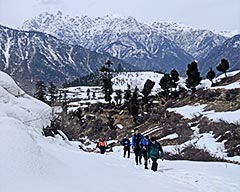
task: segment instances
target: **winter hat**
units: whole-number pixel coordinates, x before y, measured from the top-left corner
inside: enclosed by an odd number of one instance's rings
[[[156,141],[156,137],[151,137],[151,141],[154,142],[152,141]]]

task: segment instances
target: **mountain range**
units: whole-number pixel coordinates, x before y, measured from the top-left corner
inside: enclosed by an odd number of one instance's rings
[[[202,73],[202,74],[206,74],[206,73],[210,67],[215,68],[220,62],[221,58],[227,58],[229,62],[230,68],[229,66],[229,71],[238,70],[240,69],[240,35],[236,35],[233,37],[228,39],[220,46],[218,46],[212,49],[209,53],[204,59],[200,61],[200,69]]]
[[[223,57],[230,61],[230,69],[235,70],[240,69],[239,59],[240,57],[239,36],[228,32],[221,33],[208,30],[202,30],[181,24],[170,22],[159,23],[161,22],[146,23],[140,22],[132,17],[123,18],[108,16],[93,18],[86,16],[72,18],[60,12],[56,14],[52,14],[45,12],[26,22],[18,30],[0,26],[0,69],[13,76],[16,81],[20,82],[23,89],[28,90],[33,88],[33,84],[38,80],[42,80],[46,82],[53,82],[60,86],[66,80],[72,81],[77,78],[85,76],[97,71],[106,60],[110,59],[114,64],[115,69],[121,64],[125,70],[148,70],[168,72],[175,67],[181,75],[185,74],[186,69],[188,64],[194,60],[198,60],[200,69],[203,76],[208,71],[209,67],[215,68]]]
[[[107,54],[102,54],[91,51],[81,46],[68,44],[48,34],[30,31],[31,32],[11,29],[0,25],[0,70],[4,71],[11,75],[16,80],[21,83],[22,88],[26,90],[33,88],[31,82],[35,82],[39,80],[46,82],[52,82],[60,86],[65,80],[71,80],[87,75],[100,69],[101,66],[109,59],[114,63],[113,68],[117,68],[120,63],[124,69],[129,70],[134,69],[134,67],[122,61]]]

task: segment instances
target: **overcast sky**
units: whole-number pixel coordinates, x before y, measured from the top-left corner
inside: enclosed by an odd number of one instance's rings
[[[199,28],[204,28],[220,30],[236,30],[240,31],[240,0],[0,0],[0,24],[15,28],[20,26],[25,21],[45,11],[55,13],[59,10],[66,14],[73,16],[77,16],[86,15],[95,17],[110,14],[124,16],[132,16],[141,21],[170,21],[179,22]]]

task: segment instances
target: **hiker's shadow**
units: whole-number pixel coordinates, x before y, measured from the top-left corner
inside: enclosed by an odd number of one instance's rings
[[[160,167],[159,172],[163,172],[173,170],[173,168],[168,168]]]

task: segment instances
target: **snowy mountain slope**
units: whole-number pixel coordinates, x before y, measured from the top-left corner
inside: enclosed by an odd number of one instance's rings
[[[211,50],[207,56],[202,60],[199,61],[199,67],[202,73],[202,74],[206,74],[210,67],[212,67],[216,72],[216,66],[220,63],[222,58],[228,59],[230,67],[229,68],[230,71],[239,70],[240,68],[240,35],[237,35],[227,40],[220,46],[218,46]]]
[[[38,32],[30,32],[15,30],[2,26],[0,26],[0,69],[12,75],[17,81],[21,83],[21,86],[27,90],[31,89],[31,87],[36,81],[41,80],[45,82],[53,82],[58,85],[61,85],[65,79],[74,79],[96,71],[109,59],[114,63],[114,68],[117,68],[118,64],[122,64],[122,67],[126,69],[131,69],[131,65],[121,61],[118,59],[105,54],[105,55],[90,51],[80,46],[67,44],[50,35]]]
[[[142,71],[144,72],[124,72],[120,73],[115,77],[112,79],[113,85],[114,90],[120,89],[123,90],[127,90],[127,85],[129,84],[132,90],[136,87],[141,91],[143,89],[145,81],[146,82],[148,78],[149,79],[154,82],[155,82],[155,84],[153,88],[153,92],[155,93],[160,90],[160,86],[159,84],[160,80],[163,76],[163,74],[155,72],[145,71],[147,72]]]
[[[93,18],[86,16],[72,18],[60,12],[56,14],[43,13],[34,18],[25,22],[21,28],[25,30],[31,30],[42,31],[53,35],[68,42],[79,44],[92,50],[96,50],[100,52],[107,52],[114,56],[136,63],[137,63],[136,57],[147,59],[149,64],[150,58],[154,60],[154,56],[159,58],[172,52],[176,54],[175,57],[171,56],[172,63],[178,57],[181,64],[174,64],[176,65],[180,65],[185,61],[186,53],[194,57],[194,59],[202,59],[216,46],[221,45],[226,39],[240,33],[238,32],[220,32],[194,28],[186,25],[172,22],[164,22],[142,23],[131,17],[124,18],[109,16]],[[143,69],[154,69],[144,65],[148,62],[146,60],[142,65]],[[164,63],[171,63],[168,59],[164,59]],[[163,49],[164,55],[160,52],[156,51]],[[185,53],[179,50],[179,47],[185,51]],[[158,61],[151,61],[155,63]],[[170,42],[165,39],[171,40]]]
[[[103,155],[91,153],[86,153],[78,149],[78,143],[74,142],[64,141],[61,137],[47,138],[42,136],[42,127],[49,124],[51,110],[49,106],[40,102],[25,94],[6,73],[0,72],[0,121],[1,125],[0,134],[0,155],[4,158],[0,158],[0,181],[1,179],[0,191],[9,192],[23,191],[28,192],[36,191],[37,192],[44,191],[48,192],[53,191],[63,192],[67,190],[72,192],[83,191],[95,192],[102,188],[107,192],[126,190],[126,186],[129,191],[135,190],[140,191],[152,190],[159,188],[164,191],[174,191],[172,192],[189,191],[228,191],[237,192],[239,188],[240,179],[239,175],[240,169],[238,165],[223,163],[206,163],[182,161],[167,161],[159,162],[159,172],[154,173],[149,170],[145,170],[140,166],[135,166],[133,156],[128,160],[122,158],[122,152],[121,148],[114,148],[114,152]]]
[[[73,18],[63,15],[60,11],[56,15],[45,13],[41,14],[31,20],[24,23],[22,29],[27,30],[32,30],[45,32],[53,35],[67,42],[70,42],[75,44],[79,44],[91,50],[97,51],[102,53],[106,52],[138,67],[147,70],[163,70],[161,71],[169,70],[174,67],[182,71],[186,68],[187,63],[191,61],[192,57],[174,43],[161,35],[154,29],[148,25],[140,22],[131,17],[125,18],[113,18],[109,16],[95,18],[91,18],[86,16]]]
[[[157,30],[160,34],[169,39],[173,41],[180,47],[188,53],[198,60],[204,58],[213,48],[222,44],[227,38],[227,37],[220,35],[209,30],[197,29],[183,24],[179,24],[174,22],[166,22],[162,23],[158,22],[154,22],[153,24],[152,22],[152,27]]]

